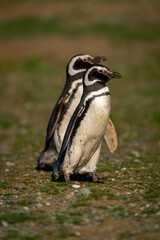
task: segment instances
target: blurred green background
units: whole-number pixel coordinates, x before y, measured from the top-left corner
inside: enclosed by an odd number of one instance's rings
[[[12,1],[4,1],[0,0],[0,75],[1,107],[0,120],[2,147],[1,154],[7,154],[15,151],[18,155],[22,150],[28,152],[28,147],[36,147],[37,151],[42,148],[44,140],[47,123],[53,107],[63,87],[65,79],[65,69],[68,62],[73,55],[80,53],[85,53],[93,55],[105,55],[108,59],[106,65],[112,70],[119,71],[123,78],[120,80],[113,80],[108,84],[112,95],[112,108],[111,115],[117,128],[119,139],[119,145],[125,142],[127,146],[135,142],[139,143],[143,140],[150,144],[154,149],[158,143],[159,137],[159,123],[160,119],[159,104],[159,82],[160,72],[159,65],[160,61],[159,56],[159,39],[160,35],[159,26],[159,6],[158,1],[130,1],[124,0],[119,3],[119,1],[107,1],[103,0],[97,1],[30,1],[20,1],[16,0]]]
[[[119,148],[112,157],[103,143],[98,171],[106,171],[110,167],[109,171],[115,173],[115,168],[119,170],[120,164],[126,164],[128,171],[126,178],[134,177],[144,181],[148,175],[154,187],[158,186],[159,174],[160,132],[160,57],[160,5],[158,0],[137,0],[133,1],[127,0],[83,0],[79,1],[67,0],[0,0],[0,120],[0,149],[1,177],[7,179],[8,183],[14,179],[14,174],[9,175],[11,166],[22,178],[29,168],[33,170],[36,165],[37,158],[44,145],[46,127],[52,110],[64,86],[66,66],[71,57],[76,54],[81,53],[106,56],[108,60],[105,64],[112,70],[122,73],[122,79],[112,79],[108,85],[110,89],[112,102],[111,117],[116,127],[119,141]],[[132,169],[133,165],[138,170],[141,166],[144,171],[133,173]],[[2,193],[2,203],[5,198]],[[106,157],[109,159],[107,163]],[[46,173],[50,177],[50,173]]]

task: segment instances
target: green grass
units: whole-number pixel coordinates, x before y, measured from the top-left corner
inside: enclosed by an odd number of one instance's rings
[[[22,206],[31,206],[32,204],[32,202],[27,199],[24,199],[17,201],[16,204]]]
[[[1,115],[0,118],[0,128],[8,129],[9,128],[13,126],[14,125],[16,125],[16,120],[12,118],[14,117],[12,116],[5,116]]]
[[[149,201],[156,201],[154,200],[159,199],[160,195],[160,191],[159,188],[156,183],[154,184],[149,184],[147,187],[147,189],[144,195],[144,199],[148,200]]]
[[[60,224],[64,224],[68,219],[69,218],[68,215],[67,215],[64,213],[60,214],[62,215],[56,215],[56,221]]]
[[[29,236],[25,235],[25,236],[19,234],[18,231],[10,230],[7,235],[7,236],[2,239],[5,240],[32,240],[37,239],[38,236]]]
[[[128,238],[133,236],[136,234],[133,234],[133,233],[129,231],[124,231],[126,232],[122,232],[119,236],[119,239],[128,239]]]
[[[64,75],[65,77],[65,71],[66,67],[65,64],[61,63],[62,64],[58,64],[55,62],[48,61],[48,62],[41,58],[40,58],[32,57],[34,58],[29,58],[22,61],[15,61],[7,60],[9,61],[0,62],[0,72],[1,74],[12,73],[25,73],[37,75],[43,76],[41,75],[55,76]],[[40,81],[39,83],[41,83]]]
[[[10,182],[8,181],[3,181],[5,182],[0,182],[0,189],[8,189],[10,185]]]
[[[40,191],[43,192],[54,195],[60,194],[58,193],[60,192],[59,189],[52,186],[53,187],[46,186],[42,186],[44,187],[40,187]]]
[[[69,27],[65,25],[66,19],[61,16],[61,18],[57,17],[45,20],[44,19],[32,17],[26,17],[6,22],[0,22],[0,38],[26,37],[46,35],[57,35],[77,37],[85,35],[91,35],[93,36],[98,34],[102,36],[108,37],[116,41],[121,41],[125,40],[130,41],[156,41],[160,39],[159,26],[158,24],[156,25],[142,23],[138,24],[126,23],[109,23],[99,22],[86,25],[78,27]]]
[[[74,225],[79,225],[83,224],[84,221],[83,220],[85,213],[84,211],[65,211],[61,212],[61,214],[56,215],[56,220],[59,224],[63,225],[67,223],[72,223]]]
[[[76,234],[72,232],[68,229],[60,229],[58,234],[56,235],[56,239],[67,239],[69,237],[75,237],[76,235]],[[54,240],[54,238],[52,239]]]
[[[6,213],[0,216],[0,220],[2,221],[3,220],[11,224],[17,223],[21,223],[27,221],[34,221],[38,219],[38,217],[33,214],[32,215],[30,214],[15,212],[6,212]]]

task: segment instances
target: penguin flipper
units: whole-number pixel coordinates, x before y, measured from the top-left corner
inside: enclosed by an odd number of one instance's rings
[[[118,144],[117,135],[114,124],[113,123],[109,117],[109,120],[107,126],[106,131],[104,136],[106,143],[107,144],[110,151],[110,152],[114,153],[117,148]]]
[[[61,97],[57,103],[56,104],[51,115],[50,120],[48,124],[47,131],[46,140],[45,149],[47,149],[49,145],[51,140],[56,127],[56,125],[59,119],[62,109],[64,103],[68,97],[69,96],[68,93],[65,97]]]
[[[66,131],[65,134],[62,144],[58,159],[55,163],[53,167],[52,176],[52,181],[56,181],[58,179],[59,175],[59,173],[60,167],[63,162],[65,155],[67,147],[71,138],[72,133],[74,129],[74,127],[78,118],[82,113],[84,110],[84,108],[80,103],[74,112],[69,123]]]

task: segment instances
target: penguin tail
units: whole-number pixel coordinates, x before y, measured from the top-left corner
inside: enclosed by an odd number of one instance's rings
[[[47,152],[43,151],[42,151],[39,156],[37,162],[36,170],[52,171],[53,165],[55,161],[54,158],[54,154],[52,154],[46,151]]]

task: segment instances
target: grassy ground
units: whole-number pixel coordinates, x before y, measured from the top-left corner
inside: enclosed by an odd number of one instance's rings
[[[64,239],[119,239],[158,240],[160,236],[160,180],[159,165],[160,143],[160,111],[159,102],[160,72],[159,68],[160,60],[158,52],[160,36],[159,31],[159,1],[120,1],[18,1],[0,0],[0,133],[1,145],[0,162],[0,238],[5,240],[34,239],[47,239],[51,240]],[[65,67],[71,56],[78,53],[88,53],[94,55],[105,55],[108,59],[107,65],[112,70],[120,72],[124,78],[117,80],[112,80],[108,85],[110,89],[112,100],[112,106],[111,117],[116,127],[119,140],[118,150],[114,154],[110,154],[104,142],[102,147],[98,170],[107,176],[107,180],[103,183],[98,184],[85,182],[81,188],[89,188],[91,192],[88,196],[78,194],[78,190],[65,183],[51,183],[51,172],[35,171],[37,158],[44,145],[46,126],[53,107],[64,85],[65,73]]]

